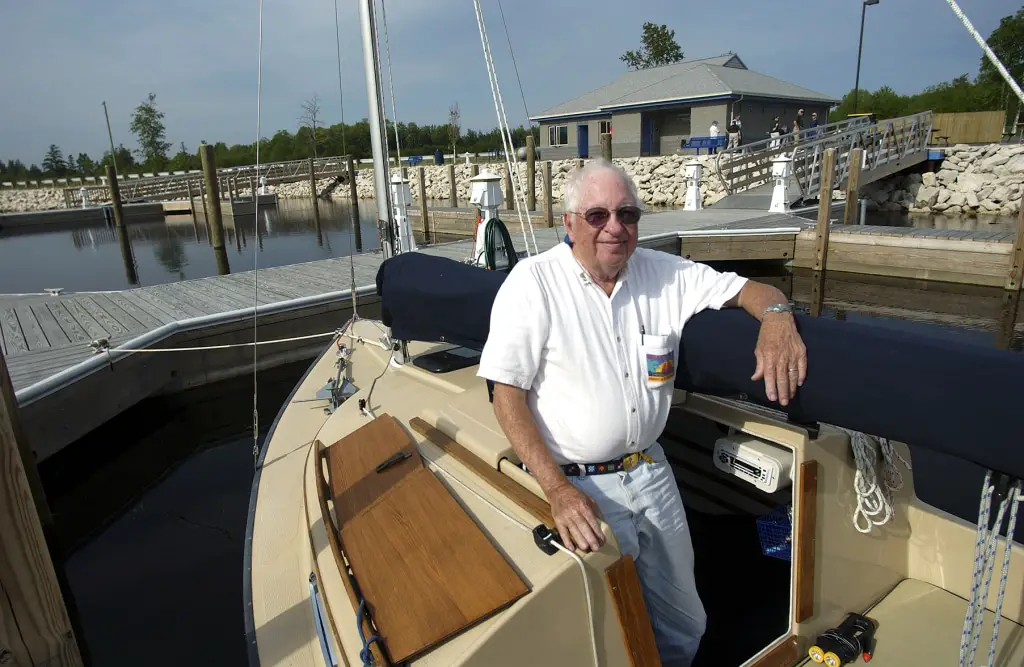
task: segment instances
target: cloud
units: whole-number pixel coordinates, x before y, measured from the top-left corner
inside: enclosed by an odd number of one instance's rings
[[[180,0],[172,4],[116,0],[83,3],[72,0],[49,0],[8,6],[0,27],[0,119],[0,157],[39,163],[50,142],[69,152],[87,152],[97,158],[108,146],[101,102],[107,101],[116,142],[135,147],[128,128],[131,111],[152,91],[165,114],[169,142],[195,148],[199,141],[252,142],[256,135],[258,0]],[[838,97],[853,87],[861,2],[775,3],[741,0],[712,8],[705,0],[655,0],[629,4],[616,0],[502,0],[529,110],[535,113],[608,82],[624,69],[617,56],[637,45],[644,20],[669,24],[689,58],[735,51],[753,69]],[[443,124],[450,103],[459,102],[465,127],[488,128],[495,126],[495,112],[470,0],[386,0],[394,89],[400,120]],[[333,0],[264,0],[261,126],[264,137],[280,129],[296,130],[301,102],[317,92],[328,123],[340,121]],[[886,85],[909,93],[965,72],[976,74],[981,51],[946,5],[932,0],[884,0],[867,10],[861,84],[868,89]],[[366,117],[367,110],[357,1],[338,0],[346,122]],[[525,112],[496,0],[481,0],[508,118],[515,125],[525,122]],[[962,8],[986,36],[1002,17],[1019,9],[1017,0],[961,0]]]

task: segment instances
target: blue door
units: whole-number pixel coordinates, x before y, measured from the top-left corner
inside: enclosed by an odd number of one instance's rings
[[[589,128],[588,124],[579,124],[577,127],[577,136],[578,158],[589,158]]]
[[[641,120],[641,155],[653,155],[654,122],[653,118],[646,115],[642,115]]]

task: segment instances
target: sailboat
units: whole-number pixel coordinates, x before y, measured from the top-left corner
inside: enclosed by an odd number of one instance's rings
[[[597,552],[572,552],[553,539],[551,510],[537,482],[524,470],[493,415],[487,383],[475,374],[480,350],[487,338],[490,307],[506,273],[402,249],[389,190],[373,0],[360,0],[377,199],[387,257],[377,277],[381,319],[354,317],[314,361],[276,417],[259,455],[251,499],[243,582],[249,656],[253,666],[390,665],[497,667],[518,665],[651,666],[660,663],[635,565],[605,525],[606,544]],[[697,584],[717,639],[700,647],[699,664],[774,667],[812,662],[836,667],[868,660],[881,667],[961,664],[1024,665],[1024,552],[1013,540],[1024,466],[1014,418],[1024,401],[1024,358],[1009,352],[974,348],[836,320],[798,317],[812,367],[805,384],[784,412],[750,378],[758,324],[740,311],[701,312],[687,324],[681,343],[670,433],[660,439],[684,490],[688,511],[749,529],[748,534],[719,533],[720,540],[693,538],[698,562],[741,563]],[[976,526],[922,503],[914,493],[910,449],[906,443],[956,456],[988,469]]]

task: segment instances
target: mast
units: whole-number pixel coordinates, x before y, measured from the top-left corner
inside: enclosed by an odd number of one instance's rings
[[[386,130],[380,86],[380,73],[379,52],[375,21],[375,0],[360,0],[359,5],[363,50],[364,70],[368,97],[370,136],[373,162],[375,193],[378,220],[386,223],[386,234],[382,239],[382,248],[385,260],[396,253],[396,243],[390,192],[389,175],[390,171],[388,162],[386,138],[384,134]]]

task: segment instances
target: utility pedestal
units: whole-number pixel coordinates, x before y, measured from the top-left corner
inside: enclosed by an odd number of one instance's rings
[[[772,178],[774,185],[772,198],[769,210],[771,212],[785,213],[789,211],[788,190],[790,177],[792,173],[792,158],[784,155],[774,159],[772,165]]]
[[[702,198],[700,188],[700,183],[702,175],[702,164],[696,160],[690,160],[684,167],[684,172],[686,184],[686,191],[683,210],[690,211],[702,210]]]
[[[501,177],[486,169],[478,175],[470,179],[471,191],[470,202],[479,207],[481,212],[480,219],[476,225],[473,255],[473,263],[482,266],[486,266],[485,253],[487,228],[492,224],[492,220],[498,218],[498,212],[503,200]]]
[[[390,181],[391,195],[395,223],[397,227],[398,239],[400,246],[399,252],[407,252],[416,250],[416,244],[408,217],[408,209],[411,204],[412,198],[411,188],[408,180],[396,174]]]

